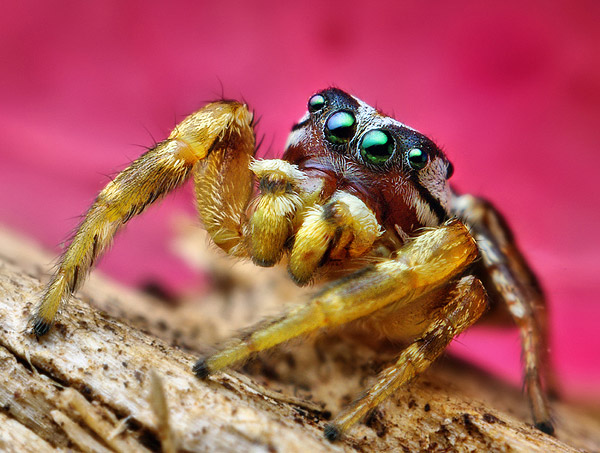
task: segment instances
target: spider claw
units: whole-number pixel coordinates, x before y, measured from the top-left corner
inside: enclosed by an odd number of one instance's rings
[[[548,420],[546,420],[539,422],[535,423],[535,427],[546,434],[550,435],[554,435],[555,431],[554,427],[552,422]]]
[[[333,424],[327,424],[324,429],[324,437],[329,441],[333,443],[334,442],[340,439],[342,434],[341,430],[336,426]]]
[[[42,319],[36,319],[33,324],[31,331],[31,333],[35,335],[37,337],[41,337],[47,334],[49,331],[52,325],[52,323],[47,322]]]
[[[192,369],[194,373],[199,379],[204,380],[208,378],[208,377],[211,373],[209,369],[205,359],[199,359],[194,365]]]

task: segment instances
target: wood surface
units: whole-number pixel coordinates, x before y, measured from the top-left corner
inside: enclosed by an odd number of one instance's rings
[[[209,274],[210,289],[201,294],[191,294],[173,303],[116,284],[95,272],[61,315],[50,335],[38,340],[26,331],[28,315],[42,289],[54,259],[28,240],[0,227],[0,451],[17,452],[75,451],[103,452],[158,451],[236,452],[415,451],[600,451],[600,420],[597,411],[560,401],[553,401],[557,437],[547,436],[532,427],[527,402],[521,391],[469,365],[445,356],[424,375],[396,394],[335,445],[322,438],[323,424],[363,390],[391,357],[379,354],[336,331],[282,347],[249,362],[243,369],[219,373],[202,383],[190,371],[197,356],[207,353],[212,345],[234,335],[235,331],[281,310],[282,302],[301,303],[307,292],[294,287],[282,271],[259,269],[247,263],[234,263],[209,247],[201,231],[182,220],[172,248],[192,265]]]

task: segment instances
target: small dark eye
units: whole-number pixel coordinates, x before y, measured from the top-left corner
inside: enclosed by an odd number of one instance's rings
[[[395,151],[395,142],[390,133],[384,130],[379,130],[377,129],[366,132],[363,136],[359,147],[362,157],[367,161],[373,164],[379,165],[388,161]]]
[[[412,148],[407,152],[407,157],[409,164],[413,169],[418,170],[423,168],[426,166],[428,159],[427,153],[422,150],[418,148]]]
[[[319,94],[315,94],[309,99],[308,104],[308,108],[309,112],[313,113],[322,109],[325,105],[325,97]]]
[[[334,144],[341,144],[349,142],[354,137],[356,126],[356,120],[354,114],[348,111],[338,111],[330,116],[326,121],[325,130],[326,138]]]
[[[448,179],[453,175],[454,171],[454,167],[452,163],[450,162],[449,161],[447,168],[446,180],[447,179]]]

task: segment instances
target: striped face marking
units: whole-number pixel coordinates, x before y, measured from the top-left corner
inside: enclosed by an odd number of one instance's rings
[[[449,202],[450,192],[447,181],[452,173],[452,166],[441,150],[428,138],[414,129],[384,114],[357,98],[335,88],[329,88],[313,95],[308,102],[307,112],[293,128],[287,142],[285,158],[302,169],[328,179],[328,185],[337,190],[345,190],[358,196],[378,214],[378,219],[387,230],[396,231],[403,241],[421,227],[440,225],[449,215]]]

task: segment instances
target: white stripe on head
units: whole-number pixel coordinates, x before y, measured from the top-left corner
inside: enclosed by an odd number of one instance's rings
[[[299,145],[306,136],[306,134],[304,128],[300,128],[300,129],[293,130],[289,135],[284,149],[287,149],[292,146],[296,146]]]
[[[372,118],[368,125],[373,125],[377,127],[394,126],[400,126],[408,129],[413,131],[417,131],[415,129],[391,117],[384,115],[380,113],[373,107],[369,105],[363,101],[353,96],[352,96],[359,104],[357,118]]]
[[[447,212],[449,208],[450,190],[446,179],[447,169],[447,164],[445,160],[440,157],[434,157],[428,164],[426,167],[419,171],[418,175],[419,183],[438,201]]]
[[[296,146],[300,144],[305,135],[304,132],[305,127],[303,127],[294,130],[293,129],[289,135],[284,149],[287,149],[292,146]],[[297,123],[298,125],[310,121],[310,113],[307,111],[299,120]]]
[[[430,207],[428,203],[423,199],[413,185],[406,185],[406,193],[405,200],[414,210],[421,225],[426,226],[436,226],[440,223],[438,218],[434,211]]]

